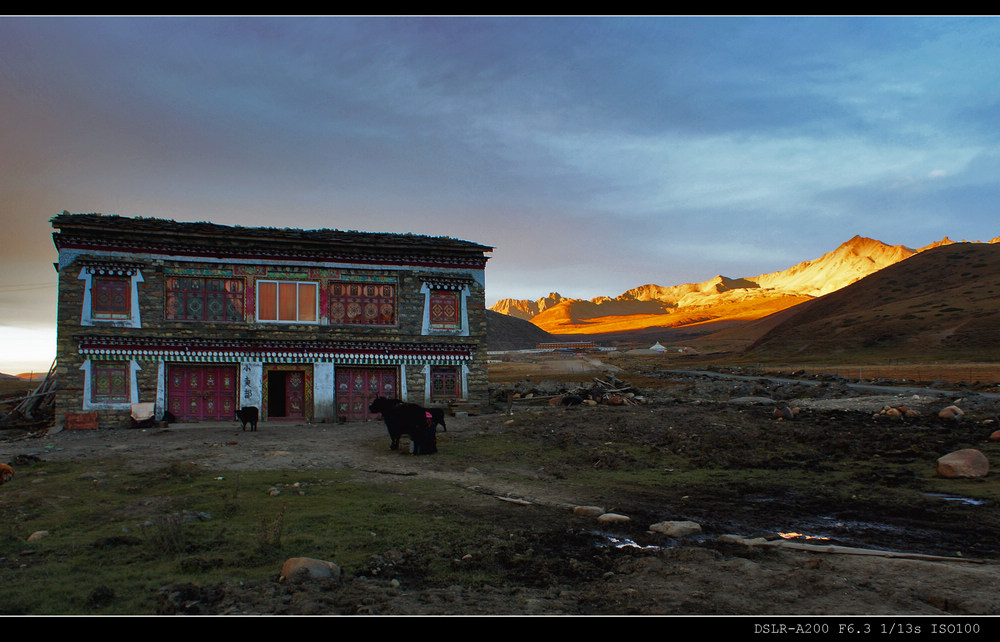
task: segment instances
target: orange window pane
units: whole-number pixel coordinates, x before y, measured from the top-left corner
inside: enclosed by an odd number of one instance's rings
[[[293,282],[291,283],[279,283],[279,321],[295,321],[297,317],[297,284]]]
[[[278,319],[277,308],[277,283],[260,283],[258,293],[258,318],[263,321],[274,321]]]
[[[298,294],[299,298],[298,305],[298,320],[304,322],[316,322],[317,285],[309,283],[299,284],[299,289]]]

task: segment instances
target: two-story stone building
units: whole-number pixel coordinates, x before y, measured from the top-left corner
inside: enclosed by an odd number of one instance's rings
[[[101,427],[127,426],[132,404],[155,402],[157,419],[167,411],[180,420],[232,420],[236,408],[258,406],[263,420],[345,421],[368,418],[367,405],[376,394],[434,406],[457,400],[487,402],[485,292],[485,267],[491,247],[444,237],[338,231],[240,227],[145,218],[64,213],[52,219],[59,272],[56,421],[61,424],[68,414],[97,412]]]

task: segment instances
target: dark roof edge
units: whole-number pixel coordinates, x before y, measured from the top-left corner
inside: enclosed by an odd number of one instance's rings
[[[384,233],[327,229],[306,230],[289,228],[231,226],[207,222],[184,222],[148,217],[128,217],[95,213],[72,214],[65,211],[49,220],[52,227],[62,230],[85,229],[111,233],[140,233],[162,237],[185,236],[215,237],[223,236],[229,239],[243,238],[257,240],[264,239],[321,244],[332,243],[377,245],[383,248],[442,248],[452,250],[486,252],[492,251],[494,247],[449,237],[438,237],[408,233]]]

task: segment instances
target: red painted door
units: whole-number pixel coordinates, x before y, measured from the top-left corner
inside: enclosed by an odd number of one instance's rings
[[[168,395],[167,408],[180,420],[230,420],[234,418],[236,406],[238,377],[235,366],[207,366],[171,365],[168,369]]]
[[[285,382],[285,398],[286,416],[290,418],[305,418],[305,373],[302,371],[290,371],[286,373]]]
[[[376,396],[391,398],[398,398],[398,371],[394,368],[347,368],[337,367],[336,372],[336,395],[337,417],[349,420],[361,420],[379,417],[368,413],[368,406]]]

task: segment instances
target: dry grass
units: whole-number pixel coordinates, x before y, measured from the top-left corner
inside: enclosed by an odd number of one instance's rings
[[[928,383],[941,380],[950,384],[968,384],[979,383],[981,387],[1000,385],[1000,363],[980,362],[952,363],[816,363],[806,362],[784,363],[751,363],[743,361],[738,364],[760,372],[779,376],[794,373],[838,375],[850,379],[886,379]],[[710,356],[684,356],[672,355],[628,356],[612,353],[595,353],[591,358],[622,369],[617,376],[635,386],[659,388],[670,382],[654,374],[658,371],[680,369],[701,369],[713,366],[731,365],[737,362]],[[589,382],[595,376],[603,376],[600,366],[585,372],[569,369],[567,358],[554,355],[537,354],[529,361],[514,361],[490,364],[488,368],[491,384],[530,379],[536,380],[547,379],[571,382]]]
[[[811,374],[832,374],[854,379],[874,379],[879,378],[920,382],[945,381],[951,383],[975,383],[1000,384],[1000,363],[907,363],[905,364],[843,364],[829,365],[817,364],[762,367],[765,372],[777,374],[785,374],[802,370]]]

